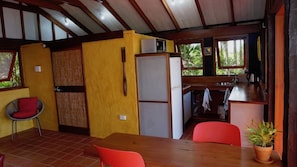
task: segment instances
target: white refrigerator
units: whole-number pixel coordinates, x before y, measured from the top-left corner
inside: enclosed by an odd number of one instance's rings
[[[168,53],[155,53],[151,54],[140,54],[136,55],[136,62],[138,89],[139,122],[140,124],[140,134],[150,136],[164,137],[178,139],[182,136],[183,130],[182,96],[181,69],[181,59],[178,54]]]

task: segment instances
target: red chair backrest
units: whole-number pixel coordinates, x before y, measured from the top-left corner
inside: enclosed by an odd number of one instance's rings
[[[116,150],[95,145],[93,146],[97,149],[101,163],[101,167],[104,167],[104,165],[108,165],[114,167],[145,167],[145,165],[144,161],[142,157],[139,153],[131,151]]]
[[[217,143],[228,144],[237,146],[241,146],[241,140],[240,131],[238,127],[232,124],[224,122],[212,121],[208,122],[205,122],[199,123],[194,127],[193,136],[193,141],[196,142],[212,142]]]

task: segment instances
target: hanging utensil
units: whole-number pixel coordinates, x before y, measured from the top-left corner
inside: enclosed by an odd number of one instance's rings
[[[124,96],[127,96],[127,82],[126,75],[125,64],[126,60],[125,47],[123,47],[121,48],[121,52],[123,67],[123,90]]]

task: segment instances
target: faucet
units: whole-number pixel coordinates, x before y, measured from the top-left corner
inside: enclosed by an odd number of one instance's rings
[[[237,75],[234,75],[234,79],[233,77],[232,81],[234,84],[238,83],[239,79],[238,79]]]

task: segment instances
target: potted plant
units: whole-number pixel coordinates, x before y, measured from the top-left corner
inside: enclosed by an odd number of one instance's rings
[[[254,125],[254,123],[252,123],[252,126],[247,128],[247,137],[248,139],[254,146],[255,153],[256,155],[255,159],[259,162],[263,162],[264,163],[272,161],[270,158],[273,148],[274,141],[276,134],[277,130],[274,126],[272,122],[268,122],[262,121],[263,122],[259,122],[258,125]]]

